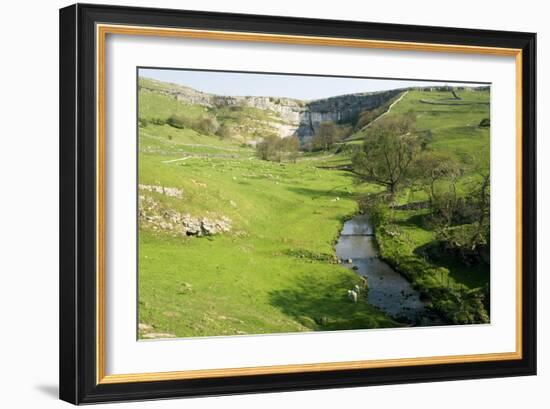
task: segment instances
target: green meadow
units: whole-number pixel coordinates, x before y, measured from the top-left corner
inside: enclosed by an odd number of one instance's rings
[[[338,263],[333,246],[345,220],[358,212],[360,199],[383,188],[374,184],[361,183],[345,167],[351,163],[352,148],[365,137],[362,131],[352,134],[344,144],[348,148],[314,153],[302,153],[293,161],[279,163],[258,159],[254,148],[244,143],[263,132],[262,121],[273,118],[274,113],[253,108],[217,109],[182,103],[161,92],[139,92],[139,185],[172,187],[181,192],[177,197],[140,189],[139,195],[155,203],[154,212],[159,217],[172,211],[178,214],[212,219],[227,218],[231,224],[230,232],[203,237],[187,236],[169,228],[161,229],[140,219],[139,231],[138,304],[140,338],[210,336],[396,327],[404,325],[373,306],[363,296],[354,304],[347,298],[347,290],[360,282],[358,274]],[[489,152],[489,128],[479,127],[480,120],[489,116],[489,92],[464,91],[461,103],[450,100],[447,92],[409,91],[387,116],[413,112],[420,130],[430,130],[432,136],[427,149],[449,152],[461,162],[468,163],[472,157]],[[434,240],[434,235],[423,219],[423,210],[393,210],[393,220],[400,228],[398,238],[381,237],[381,252],[389,258],[420,257],[414,251]],[[165,119],[176,114],[193,121],[205,114],[215,116],[219,122],[228,124],[241,131],[230,138],[223,138],[185,126],[180,128],[167,124]],[[469,288],[481,288],[489,282],[488,268],[471,268],[451,261],[437,260],[434,267],[447,269],[453,283]],[[406,191],[399,199],[402,203],[424,200],[423,193]],[[465,172],[459,184],[465,187],[478,176]]]

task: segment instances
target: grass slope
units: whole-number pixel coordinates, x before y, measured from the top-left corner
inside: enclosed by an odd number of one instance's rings
[[[280,164],[256,160],[253,150],[186,129],[180,130],[167,126],[148,125],[140,130],[139,183],[180,188],[184,193],[183,199],[178,199],[157,193],[148,193],[157,201],[180,212],[193,215],[226,216],[232,220],[233,230],[230,234],[205,238],[177,237],[140,226],[139,241],[139,322],[153,326],[155,332],[172,334],[179,337],[233,334],[248,334],[396,326],[395,322],[362,299],[357,305],[349,302],[346,291],[359,281],[356,274],[333,261],[333,243],[345,217],[356,212],[356,196],[369,190],[368,186],[356,187],[348,172],[317,169],[318,160],[304,160],[295,164]],[[186,156],[192,156],[184,161],[166,162]]]
[[[139,119],[151,122],[159,119],[166,120],[173,115],[184,117],[188,119],[199,119],[205,117],[215,118],[220,122],[231,128],[232,139],[239,142],[246,142],[252,139],[257,139],[268,133],[276,133],[275,127],[283,122],[277,112],[246,106],[233,106],[211,107],[185,103],[177,100],[169,91],[185,90],[185,87],[160,82],[140,77],[139,83],[142,88],[139,93]]]
[[[184,193],[180,199],[153,192],[145,193],[165,207],[195,216],[228,217],[232,220],[232,233],[202,238],[175,236],[167,232],[155,231],[140,222],[139,241],[139,322],[151,326],[155,332],[182,337],[387,327],[400,325],[361,298],[358,304],[349,303],[345,292],[359,280],[356,274],[334,262],[333,244],[346,217],[357,211],[357,201],[363,194],[381,189],[372,185],[355,183],[351,173],[336,169],[350,163],[350,150],[339,153],[306,154],[296,163],[281,164],[257,160],[253,150],[237,143],[263,128],[256,127],[243,138],[222,140],[196,131],[149,123],[139,129],[139,183],[179,188]],[[387,115],[414,111],[419,129],[431,129],[433,137],[428,149],[450,151],[465,163],[475,153],[489,148],[489,130],[477,126],[482,118],[488,117],[488,92],[468,92],[462,100],[475,102],[469,105],[431,103],[449,98],[446,93],[411,91]],[[149,119],[162,118],[175,114],[196,118],[205,115],[215,115],[219,121],[249,128],[272,118],[271,113],[258,110],[215,110],[179,103],[171,96],[144,90],[139,97],[139,116]],[[391,241],[391,250],[414,257],[417,248],[433,240],[433,233],[422,223],[422,211],[395,211],[395,222],[401,227],[401,240]],[[488,271],[478,272],[452,265],[443,265],[451,271],[452,280],[474,288],[488,281]],[[402,202],[415,201],[417,197],[405,196]],[[473,175],[464,175],[464,183]]]
[[[427,146],[428,150],[445,152],[454,155],[456,159],[466,167],[466,171],[457,183],[459,194],[465,194],[479,176],[467,168],[476,157],[483,156],[489,157],[490,143],[490,128],[478,126],[483,118],[490,118],[490,109],[489,105],[490,95],[488,90],[478,91],[466,90],[457,92],[462,100],[453,100],[450,92],[410,90],[392,109],[386,116],[399,115],[412,112],[416,118],[417,129],[421,131],[431,130],[432,140]],[[424,260],[417,253],[419,249],[436,239],[435,234],[429,227],[423,217],[427,211],[417,210],[394,210],[391,215],[399,235],[391,237],[378,237],[386,257],[394,263],[401,258]],[[449,285],[462,285],[472,289],[483,287],[489,282],[489,266],[481,265],[468,267],[450,260],[438,260],[430,264],[448,269],[450,276]],[[400,199],[400,203],[405,203],[426,200],[424,192],[406,193]]]

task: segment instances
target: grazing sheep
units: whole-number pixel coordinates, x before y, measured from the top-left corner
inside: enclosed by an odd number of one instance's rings
[[[354,287],[354,291],[359,294],[361,289],[359,285],[355,284]]]
[[[356,291],[352,290],[348,290],[348,297],[355,303],[357,303],[358,297],[358,295]]]

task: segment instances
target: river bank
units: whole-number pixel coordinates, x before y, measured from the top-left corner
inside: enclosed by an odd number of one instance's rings
[[[345,222],[335,246],[336,256],[342,261],[344,266],[351,269],[368,281],[368,291],[367,298],[369,303],[394,318],[414,326],[442,325],[442,321],[428,310],[428,303],[422,299],[420,292],[414,289],[411,283],[402,275],[380,258],[373,227],[367,215],[356,215]]]

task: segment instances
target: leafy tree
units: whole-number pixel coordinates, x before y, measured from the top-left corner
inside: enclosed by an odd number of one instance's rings
[[[203,116],[197,120],[195,126],[192,127],[205,134],[215,134],[219,128],[219,124],[215,117],[205,116]]]
[[[180,115],[174,114],[173,113],[166,121],[167,124],[175,128],[182,129],[186,127],[188,123],[188,119]]]
[[[263,160],[275,161],[290,160],[295,161],[299,150],[299,141],[297,137],[293,137],[281,138],[274,134],[269,134],[263,138],[263,140],[256,145],[257,156]]]
[[[295,162],[298,155],[299,150],[300,146],[300,141],[295,135],[290,137],[282,138],[279,143],[279,149],[281,153],[281,159],[284,158],[291,161]]]
[[[344,126],[340,126],[333,122],[329,121],[324,121],[326,122],[321,122],[313,138],[312,143],[314,150],[330,150],[335,143],[339,142],[349,135],[352,130],[351,127]]]
[[[481,151],[471,156],[473,172],[478,176],[478,181],[474,185],[469,194],[470,200],[475,210],[473,217],[474,217],[474,221],[477,225],[480,232],[489,230],[490,202],[490,190],[491,186],[490,173],[490,156],[488,150],[486,151]]]
[[[352,162],[355,173],[366,180],[386,186],[391,195],[395,194],[402,185],[406,184],[413,175],[412,167],[421,149],[421,143],[415,132],[414,118],[411,114],[397,117],[385,118],[376,122],[370,127],[363,144],[363,149],[353,157]]]
[[[149,120],[146,118],[139,117],[138,120],[138,126],[141,128],[147,127],[149,123]]]
[[[380,107],[368,110],[367,110],[360,113],[357,120],[355,128],[356,130],[360,130],[371,122],[384,112],[384,107]]]
[[[215,134],[219,127],[219,124],[215,117],[207,116],[203,116],[199,118],[190,118],[182,115],[172,114],[166,121],[167,124],[175,128],[182,129],[186,128],[190,128],[195,130],[204,134]]]
[[[263,160],[270,160],[274,157],[276,152],[276,148],[279,138],[276,134],[269,134],[264,137],[262,141],[258,142],[256,146],[256,153],[259,158]]]
[[[438,195],[436,200],[432,201],[430,219],[435,225],[436,236],[439,248],[447,256],[453,256],[464,264],[471,265],[481,262],[488,262],[490,246],[489,195],[490,186],[489,177],[478,180],[473,189],[468,190],[463,197],[458,197],[455,191],[448,191]]]
[[[216,132],[220,139],[227,139],[233,136],[234,131],[232,126],[231,126],[226,123],[222,123],[221,125]]]
[[[427,192],[431,204],[437,201],[440,195],[444,194],[450,189],[456,192],[456,181],[462,172],[461,168],[455,157],[448,153],[435,151],[423,151],[416,159],[414,163],[412,172],[418,185]]]

